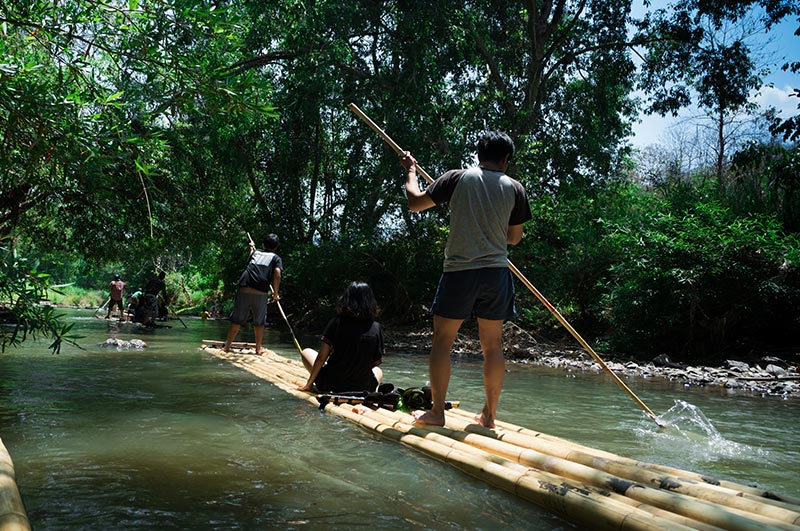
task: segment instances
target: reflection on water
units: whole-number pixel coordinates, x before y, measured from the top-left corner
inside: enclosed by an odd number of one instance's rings
[[[309,406],[274,387],[197,349],[201,338],[223,338],[227,323],[183,318],[187,328],[175,321],[173,327],[147,331],[91,318],[84,312],[71,312],[83,334],[85,351],[66,347],[61,355],[51,355],[43,342],[0,356],[0,435],[12,455],[30,518],[36,529],[380,529],[573,529],[569,525],[526,503],[407,448]],[[617,387],[603,376],[510,365],[499,413],[502,419],[631,457],[713,474],[742,482],[757,482],[779,492],[798,495],[800,486],[793,471],[798,461],[798,405],[789,401],[728,396],[724,393],[688,391],[672,384],[640,380],[632,383],[636,393],[656,411],[671,411],[678,429],[659,430]],[[483,404],[480,360],[456,359],[449,396],[475,412]],[[422,385],[428,377],[426,356],[388,352],[383,366],[387,380],[401,386]],[[297,355],[288,333],[268,329],[265,340],[269,347],[290,358]],[[148,348],[123,350],[96,346],[109,337],[145,339]],[[304,346],[319,341],[314,335],[300,340]],[[240,340],[251,339],[244,330]]]

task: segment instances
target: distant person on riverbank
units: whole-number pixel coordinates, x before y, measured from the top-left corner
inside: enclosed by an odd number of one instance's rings
[[[146,326],[155,326],[155,320],[159,315],[158,295],[161,294],[165,306],[168,298],[165,281],[165,272],[161,271],[157,276],[150,279],[145,286],[144,291],[144,305],[146,314],[145,321]]]
[[[117,306],[119,313],[119,321],[125,321],[125,311],[123,303],[123,296],[126,283],[122,281],[119,274],[113,274],[113,280],[109,283],[110,299],[106,319],[110,319],[113,310]]]
[[[327,325],[322,334],[322,342],[319,352],[308,347],[302,351],[302,362],[310,374],[307,383],[298,390],[309,392],[314,385],[323,392],[362,391],[374,392],[382,380],[383,373],[379,367],[384,353],[383,329],[376,319],[378,312],[377,302],[369,285],[361,282],[352,282],[337,301],[336,315]]]
[[[478,166],[446,172],[422,192],[418,182],[415,159],[408,151],[400,161],[406,172],[405,190],[410,210],[420,212],[443,203],[450,203],[450,230],[446,246],[443,270],[432,306],[433,320],[433,339],[429,362],[432,399],[432,410],[414,412],[416,422],[423,424],[445,425],[445,400],[450,378],[450,350],[463,321],[472,316],[476,317],[484,359],[484,373],[485,403],[477,421],[485,427],[494,428],[497,408],[504,380],[504,360],[502,342],[502,322],[515,316],[513,279],[507,263],[507,244],[515,245],[522,239],[523,223],[533,218],[526,193],[521,184],[504,173],[515,150],[513,142],[504,132],[486,131],[477,142]]]
[[[202,321],[208,320],[211,316],[211,315],[204,305],[200,313],[200,316]]]
[[[279,300],[279,290],[283,266],[281,257],[276,253],[280,243],[278,236],[274,234],[268,234],[263,241],[265,252],[257,249],[254,242],[250,240],[250,255],[248,263],[239,280],[234,306],[230,316],[231,323],[228,329],[226,340],[222,350],[228,351],[242,325],[252,318],[255,341],[255,355],[261,355],[263,333],[267,322],[267,307],[269,299],[269,292],[272,291],[272,300]]]

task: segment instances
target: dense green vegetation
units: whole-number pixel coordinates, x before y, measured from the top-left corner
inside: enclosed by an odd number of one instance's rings
[[[7,0],[0,5],[0,237],[4,262],[0,290],[13,321],[58,338],[68,334],[50,314],[35,316],[45,276],[83,288],[103,289],[116,271],[135,288],[157,269],[167,270],[173,310],[229,301],[244,261],[248,231],[257,239],[269,232],[280,234],[285,267],[284,304],[298,322],[316,327],[347,280],[364,279],[373,284],[388,321],[415,322],[423,319],[440,271],[447,216],[444,207],[420,216],[405,209],[398,158],[346,108],[354,101],[415,156],[431,175],[472,162],[475,136],[486,127],[507,130],[519,147],[511,173],[527,187],[535,217],[510,258],[576,327],[606,347],[638,354],[666,353],[693,360],[733,349],[779,349],[800,337],[800,194],[797,116],[781,122],[767,114],[755,141],[738,141],[732,131],[748,108],[747,93],[761,84],[762,68],[753,57],[751,32],[730,30],[745,20],[762,30],[800,11],[794,1],[680,2],[633,17],[630,1],[456,2],[225,0],[212,3],[79,0],[56,2]],[[694,102],[713,120],[714,138],[703,163],[687,168],[675,152],[648,162],[628,144],[632,124],[641,111],[669,113]],[[562,332],[531,294],[519,292],[519,323],[550,338]]]

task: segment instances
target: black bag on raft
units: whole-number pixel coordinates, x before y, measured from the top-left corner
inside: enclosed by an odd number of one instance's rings
[[[328,393],[321,394],[316,397],[320,405],[320,409],[324,409],[328,403],[339,404],[362,404],[373,409],[380,407],[394,411],[398,409],[398,405],[401,401],[401,395],[398,389],[391,383],[385,383],[380,385],[375,392],[356,391],[350,392]]]
[[[359,391],[321,394],[316,397],[320,405],[320,409],[324,409],[327,404],[331,403],[335,405],[344,404],[360,404],[375,410],[380,407],[393,411],[398,410],[406,412],[411,412],[417,410],[430,410],[432,406],[431,391],[429,386],[424,386],[420,388],[413,387],[405,389],[396,388],[393,383],[383,383],[373,392]],[[449,402],[445,402],[445,409],[450,409],[453,405]]]

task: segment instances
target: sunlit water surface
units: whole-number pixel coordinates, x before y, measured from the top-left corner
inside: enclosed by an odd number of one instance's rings
[[[198,349],[201,338],[223,339],[228,322],[188,319],[168,322],[173,327],[147,331],[92,318],[91,312],[70,311],[85,350],[65,347],[60,355],[51,355],[43,341],[0,355],[0,436],[11,453],[30,520],[37,531],[68,529],[368,529],[387,530],[428,529],[544,530],[575,529],[571,524],[437,461],[310,406],[269,384]],[[499,414],[501,419],[632,458],[688,469],[800,497],[800,401],[727,394],[726,390],[692,389],[658,380],[632,380],[627,383],[650,408],[669,421],[670,426],[660,430],[607,376],[509,364]],[[455,358],[449,397],[473,412],[483,405],[480,359]],[[424,385],[428,376],[426,355],[388,351],[384,363],[385,379],[401,387]],[[285,356],[298,356],[289,337],[279,329],[266,331],[267,346]],[[119,350],[98,346],[109,337],[145,339],[149,346],[141,350]],[[300,342],[311,346],[317,340],[311,335]],[[243,330],[239,340],[252,340],[249,331]]]

